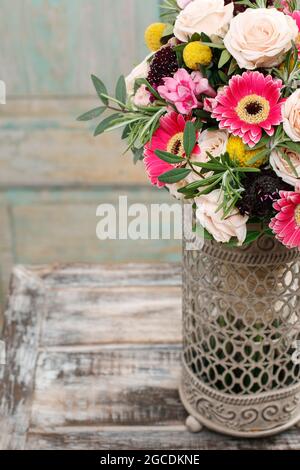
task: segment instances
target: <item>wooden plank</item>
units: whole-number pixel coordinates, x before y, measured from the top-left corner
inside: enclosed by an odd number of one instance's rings
[[[143,164],[133,165],[131,155],[122,156],[127,146],[121,141],[119,132],[107,133],[97,138],[93,138],[93,130],[98,122],[88,124],[81,122],[76,122],[76,118],[83,112],[99,105],[99,100],[96,96],[90,99],[29,99],[8,100],[7,105],[1,108],[0,125],[0,130],[2,137],[0,160],[1,171],[0,176],[0,187],[38,187],[77,186],[122,184],[141,185],[149,184]]]
[[[11,285],[11,294],[5,319],[3,338],[7,345],[6,366],[0,368],[0,427],[2,431],[0,435],[0,449],[24,449],[26,434],[29,427],[30,408],[34,384],[33,380],[38,350],[38,339],[40,328],[41,313],[43,308],[43,291],[40,279],[20,267],[15,269]]]
[[[158,19],[158,0],[142,2],[138,0],[118,0],[113,2],[109,0],[62,0],[58,1],[42,0],[14,0],[14,8],[11,8],[11,0],[2,0],[0,26],[3,37],[0,47],[1,63],[1,79],[6,80],[9,95],[78,95],[91,93],[90,74],[97,73],[109,84],[115,83],[116,79],[120,74],[129,72],[133,64],[140,61],[147,53],[143,38],[143,33],[147,25]]]
[[[116,345],[94,352],[91,343],[88,351],[78,352],[69,350],[65,352],[61,350],[57,352],[49,351],[41,352],[38,359],[35,382],[35,387],[32,405],[31,428],[40,428],[71,425],[132,424],[142,424],[146,425],[159,424],[163,425],[184,420],[186,415],[180,402],[178,392],[178,384],[180,372],[180,361],[181,347],[177,345],[171,346],[137,346],[123,347]]]
[[[130,190],[117,192],[116,190],[104,191],[95,191],[88,201],[81,191],[72,201],[73,193],[68,197],[62,192],[56,194],[56,199],[53,195],[44,193],[40,202],[37,196],[35,202],[30,201],[18,203],[18,199],[12,207],[12,215],[14,227],[15,251],[15,257],[16,263],[27,264],[34,264],[53,263],[58,261],[62,263],[77,262],[104,263],[111,262],[119,263],[123,262],[176,261],[180,260],[181,244],[180,240],[98,240],[96,234],[96,228],[100,218],[96,216],[96,211],[99,204],[104,203],[114,204],[118,212],[118,194],[128,195],[128,204],[137,203],[144,203],[149,210],[150,204],[165,201],[168,195],[158,193],[150,188],[143,191]],[[166,225],[170,222],[166,220],[162,223]],[[80,193],[83,197],[80,203]],[[148,218],[143,219],[148,223]]]
[[[68,289],[66,288],[47,291],[48,303],[46,322],[43,329],[42,344],[46,346],[98,344],[113,343],[155,343],[161,342],[172,343],[179,343],[181,339],[181,289],[177,287],[143,287],[131,286],[133,287],[105,288]]]
[[[77,264],[66,265],[58,264],[60,265],[31,266],[29,269],[37,275],[42,278],[48,288],[51,286],[56,287],[62,285],[67,288],[79,289],[105,287],[117,287],[148,286],[159,286],[181,287],[182,280],[181,277],[182,269],[181,264],[173,263],[146,264],[142,263],[134,264],[126,264],[126,270],[123,264],[89,265]]]
[[[172,265],[144,266],[131,265],[123,269],[119,266],[81,268],[82,286],[79,282],[80,266],[35,267],[31,269],[15,268],[11,289],[9,308],[6,314],[5,338],[7,343],[9,367],[0,369],[0,427],[7,431],[0,434],[0,449],[68,449],[131,450],[135,449],[192,450],[222,449],[231,450],[276,450],[300,450],[299,430],[293,429],[278,436],[257,440],[239,439],[217,435],[206,430],[198,435],[190,435],[183,426],[186,415],[178,395],[181,347],[179,337],[173,337],[174,344],[167,344],[174,327],[174,311],[176,311],[179,331],[179,313],[171,297],[179,296],[178,287],[180,280],[178,265],[172,273]],[[74,335],[68,323],[77,322],[77,314],[83,329],[82,337],[70,343],[62,338]],[[99,338],[87,331],[97,327],[97,301],[104,304],[98,319],[103,331]],[[130,297],[140,296],[140,315],[135,307],[130,311]],[[144,295],[152,303],[153,311],[143,304]],[[111,321],[115,328],[109,326],[109,291],[112,312]],[[56,322],[60,323],[61,332],[51,335],[48,330],[57,329]],[[165,303],[160,315],[156,316],[159,303]],[[135,343],[131,329],[135,331],[140,343]],[[123,325],[121,321],[121,304],[124,308]],[[85,330],[86,314],[90,323]],[[154,319],[147,323],[149,314]],[[155,277],[159,272],[158,280],[155,286]],[[124,330],[114,334],[114,329]],[[156,333],[152,337],[151,327]],[[113,278],[118,286],[113,286]]]
[[[2,328],[2,306],[4,305],[7,289],[8,291],[9,278],[11,270],[13,263],[13,248],[11,228],[11,223],[9,215],[9,206],[3,203],[0,198],[0,263],[0,332]]]
[[[206,430],[198,434],[189,434],[183,425],[179,425],[162,427],[158,426],[132,427],[75,428],[63,428],[46,432],[29,433],[26,448],[36,450],[42,449],[49,450],[107,450],[172,450],[225,450],[229,451],[236,450],[299,450],[299,430],[293,429],[283,434],[273,437],[252,440],[233,438],[210,432]]]

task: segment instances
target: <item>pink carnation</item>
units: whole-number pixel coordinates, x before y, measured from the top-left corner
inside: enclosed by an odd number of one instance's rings
[[[202,103],[196,98],[203,94],[213,97],[217,95],[209,84],[208,80],[202,76],[201,72],[194,72],[190,75],[185,69],[179,69],[175,74],[173,78],[169,77],[163,79],[164,85],[158,87],[158,93],[167,101],[175,105],[179,113],[186,115],[190,113],[193,109],[202,107]]]

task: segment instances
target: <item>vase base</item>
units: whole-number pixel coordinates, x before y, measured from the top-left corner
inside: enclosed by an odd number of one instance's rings
[[[226,435],[249,438],[264,437],[280,433],[294,426],[300,427],[300,385],[289,387],[282,391],[277,391],[252,395],[229,395],[218,391],[201,382],[183,362],[183,368],[182,379],[179,391],[181,400],[189,415],[186,422],[186,426],[189,431],[195,433],[199,432],[204,428]]]
[[[197,433],[201,432],[204,428],[203,426],[196,418],[191,415],[190,414],[186,420],[185,425],[187,429],[190,433]],[[300,426],[300,423],[299,424]]]

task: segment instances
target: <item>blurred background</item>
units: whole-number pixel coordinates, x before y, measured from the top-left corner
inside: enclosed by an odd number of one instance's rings
[[[99,241],[96,237],[96,207],[103,202],[117,203],[120,194],[128,196],[129,202],[157,203],[170,201],[167,191],[154,189],[147,180],[142,164],[133,165],[131,155],[123,156],[124,147],[117,132],[96,138],[91,137],[95,125],[76,122],[76,117],[99,104],[90,79],[91,72],[100,77],[112,92],[119,74],[128,72],[148,54],[143,39],[145,27],[150,23],[158,20],[160,0],[0,0],[1,13],[0,20],[0,80],[5,81],[7,89],[7,104],[0,107],[0,302],[3,306],[12,266],[18,264],[68,263],[72,262],[105,263],[176,261],[180,256],[180,241]]]

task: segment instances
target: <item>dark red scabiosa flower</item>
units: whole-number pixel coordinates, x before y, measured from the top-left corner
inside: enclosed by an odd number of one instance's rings
[[[243,186],[245,190],[242,194],[242,199],[237,204],[238,207],[242,215],[248,214],[251,217],[265,217],[270,216],[273,212],[273,203],[280,198],[279,192],[282,190],[292,190],[291,186],[287,184],[271,170],[261,170],[261,173],[251,173],[247,174],[243,182]]]
[[[154,56],[150,64],[150,68],[147,79],[151,85],[155,88],[163,84],[163,77],[172,77],[177,71],[179,67],[176,54],[171,46],[165,46],[160,49]]]

